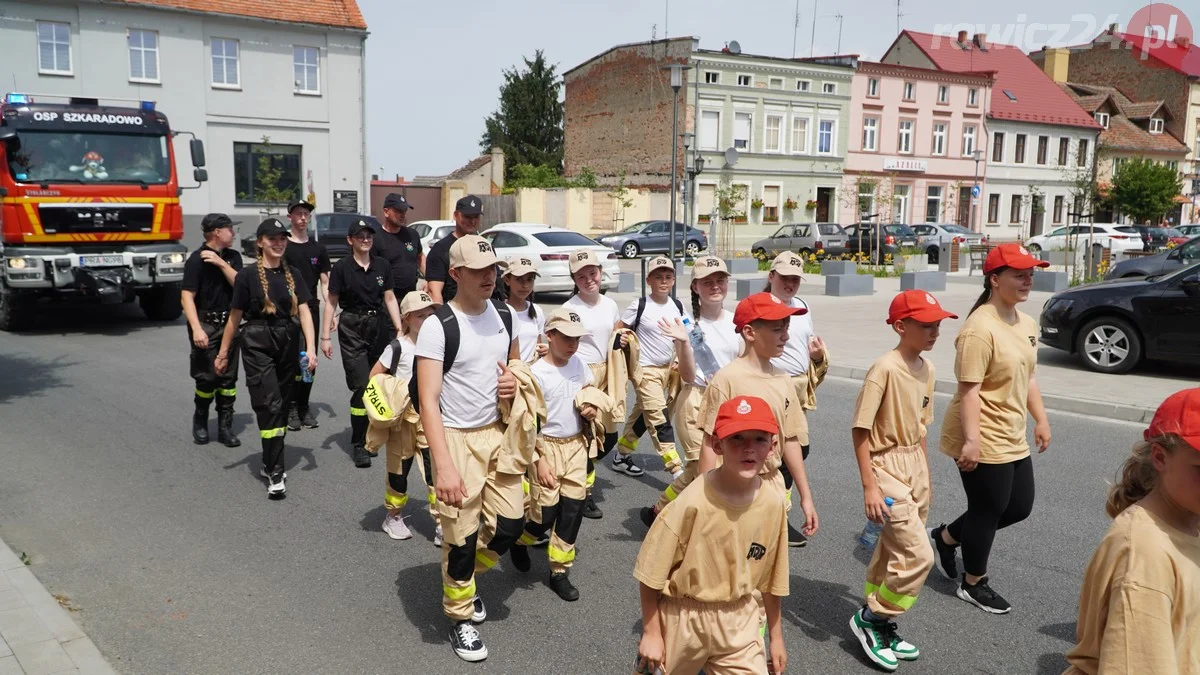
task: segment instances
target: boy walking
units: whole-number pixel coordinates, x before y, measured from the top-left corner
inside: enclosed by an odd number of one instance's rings
[[[877,359],[866,374],[856,405],[852,428],[853,443],[862,481],[866,518],[884,526],[866,572],[865,604],[850,620],[850,626],[869,660],[888,672],[897,670],[899,660],[917,660],[920,650],[897,635],[895,619],[912,607],[934,561],[925,527],[930,499],[930,483],[926,444],[927,426],[933,422],[934,365],[920,355],[934,347],[942,319],[958,317],[943,309],[930,293],[910,289],[896,296],[890,306],[887,322],[900,337],[898,346]],[[894,500],[890,508],[885,503],[885,497]]]

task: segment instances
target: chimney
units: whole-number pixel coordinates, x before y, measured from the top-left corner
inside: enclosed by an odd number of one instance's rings
[[[1069,49],[1058,47],[1060,48],[1048,48],[1044,49],[1045,57],[1043,64],[1043,69],[1046,75],[1050,77],[1055,83],[1064,83],[1068,81],[1069,77],[1069,63],[1070,53]]]
[[[1190,48],[1192,42],[1190,37],[1185,35],[1180,35],[1175,38],[1176,44],[1185,50]]]
[[[377,181],[380,179],[379,178],[378,174],[372,174],[371,176],[371,180],[373,181]]]
[[[982,51],[987,51],[988,45],[986,38],[986,33],[976,33],[974,37],[974,43],[976,47]]]
[[[968,31],[964,30],[960,30],[958,33],[958,37],[957,41],[960,47],[966,48],[968,45]]]
[[[1116,22],[1109,25],[1107,32],[1110,35],[1114,35],[1118,30],[1119,26]]]
[[[503,189],[505,182],[505,174],[506,170],[505,163],[505,152],[499,147],[493,147],[490,152],[491,158],[490,168],[491,174],[491,182],[494,187],[498,189]]]

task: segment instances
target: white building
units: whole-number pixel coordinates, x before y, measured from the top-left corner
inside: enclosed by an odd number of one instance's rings
[[[269,153],[273,166],[283,171],[282,185],[294,186],[296,197],[314,195],[319,211],[332,210],[335,192],[344,206],[356,199],[360,209],[367,208],[365,129],[365,23],[354,0],[309,0],[274,4],[233,0],[129,0],[122,2],[91,0],[0,0],[0,43],[3,47],[2,91],[155,101],[175,131],[191,132],[205,142],[209,180],[198,189],[182,191],[187,244],[199,241],[197,222],[208,211],[223,211],[246,223],[257,223],[265,206],[255,196],[254,176],[259,155]],[[180,136],[175,145],[182,185],[192,184],[185,136]]]

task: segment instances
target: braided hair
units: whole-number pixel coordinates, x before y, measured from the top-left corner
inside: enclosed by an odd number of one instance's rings
[[[263,293],[263,314],[274,316],[277,312],[277,307],[270,295],[265,269],[263,247],[258,247],[257,274]],[[289,295],[291,299],[291,316],[298,316],[298,304],[295,291],[295,282],[286,261],[281,260]]]
[[[696,283],[694,279],[690,284],[689,291],[690,289],[691,307],[693,316],[697,322],[700,320],[700,298],[696,290]]]

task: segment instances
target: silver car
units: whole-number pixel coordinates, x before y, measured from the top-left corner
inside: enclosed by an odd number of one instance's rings
[[[934,264],[938,263],[941,244],[951,244],[956,239],[961,246],[978,245],[984,243],[984,235],[980,233],[975,233],[958,224],[934,224],[926,223],[911,226],[918,236],[918,246],[926,251],[929,263]]]
[[[846,251],[846,234],[840,225],[832,223],[805,223],[783,225],[770,237],[756,241],[751,247],[752,254],[759,259],[768,259],[773,258],[783,251],[790,251],[805,255],[813,254],[822,255],[840,255]]]

